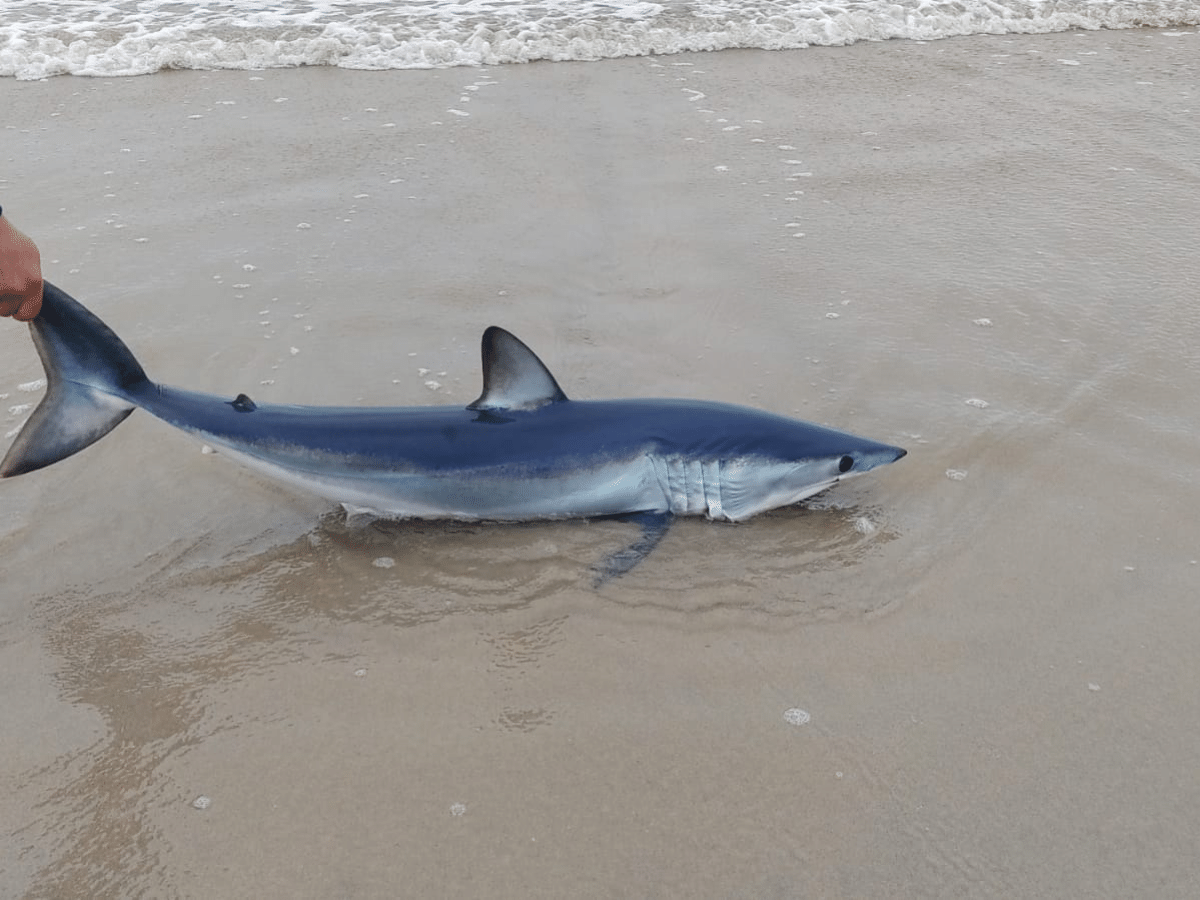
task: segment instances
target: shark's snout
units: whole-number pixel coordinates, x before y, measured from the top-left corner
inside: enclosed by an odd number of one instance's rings
[[[865,448],[856,449],[840,457],[837,461],[837,481],[870,471],[879,467],[891,464],[907,455],[907,450],[889,445],[875,445]]]

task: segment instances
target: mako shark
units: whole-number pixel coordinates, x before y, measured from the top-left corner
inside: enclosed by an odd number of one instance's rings
[[[610,558],[601,571],[605,577],[626,572],[655,547],[676,515],[700,515],[737,522],[767,510],[797,503],[847,479],[900,459],[906,450],[814,424],[736,405],[683,399],[569,400],[549,370],[526,345],[501,327],[488,327],[482,338],[483,392],[465,407],[322,407],[258,404],[242,393],[231,399],[164,386],[150,380],[127,347],[108,326],[62,290],[46,282],[42,312],[29,326],[47,377],[47,392],[0,464],[0,476],[11,477],[49,466],[93,444],[139,408],[219,449],[254,470],[318,496],[379,517],[509,521],[625,516],[644,528],[638,542]]]

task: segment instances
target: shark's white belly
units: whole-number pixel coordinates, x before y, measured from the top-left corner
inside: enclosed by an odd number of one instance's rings
[[[765,510],[796,503],[829,487],[838,480],[826,471],[815,472],[803,463],[768,461],[759,459],[699,460],[681,455],[639,454],[630,459],[589,464],[550,475],[520,477],[493,469],[420,473],[294,467],[229,445],[219,445],[222,452],[270,478],[355,509],[390,518],[525,520],[598,516],[647,511],[706,517],[738,522]]]
[[[352,508],[388,518],[523,520],[599,516],[646,510],[665,511],[667,502],[649,457],[582,467],[540,477],[522,477],[496,470],[403,473],[364,470],[355,472],[300,469],[229,446],[221,446],[220,451],[270,478]]]

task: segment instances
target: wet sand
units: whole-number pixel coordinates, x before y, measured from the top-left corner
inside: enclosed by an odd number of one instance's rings
[[[909,458],[797,508],[734,526],[683,520],[639,569],[595,591],[588,568],[629,538],[621,523],[350,527],[324,504],[261,481],[141,413],[80,456],[0,486],[0,797],[0,895],[16,897],[1191,897],[1197,882],[1200,590],[1200,404],[1198,35],[1145,30],[685,56],[473,70],[379,73],[310,69],[0,83],[0,195],[8,215],[42,244],[48,276],[102,315],[161,382],[277,402],[467,403],[478,393],[478,336],[488,323],[507,326],[540,353],[571,397],[692,396],[747,403],[907,446]],[[22,326],[0,326],[0,411],[13,431],[41,370]]]

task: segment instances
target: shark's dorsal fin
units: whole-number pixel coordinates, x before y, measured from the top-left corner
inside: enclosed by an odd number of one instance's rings
[[[484,333],[481,346],[483,377],[483,393],[466,408],[473,410],[532,410],[551,403],[562,402],[568,399],[544,364],[523,342],[502,328],[491,326]]]

